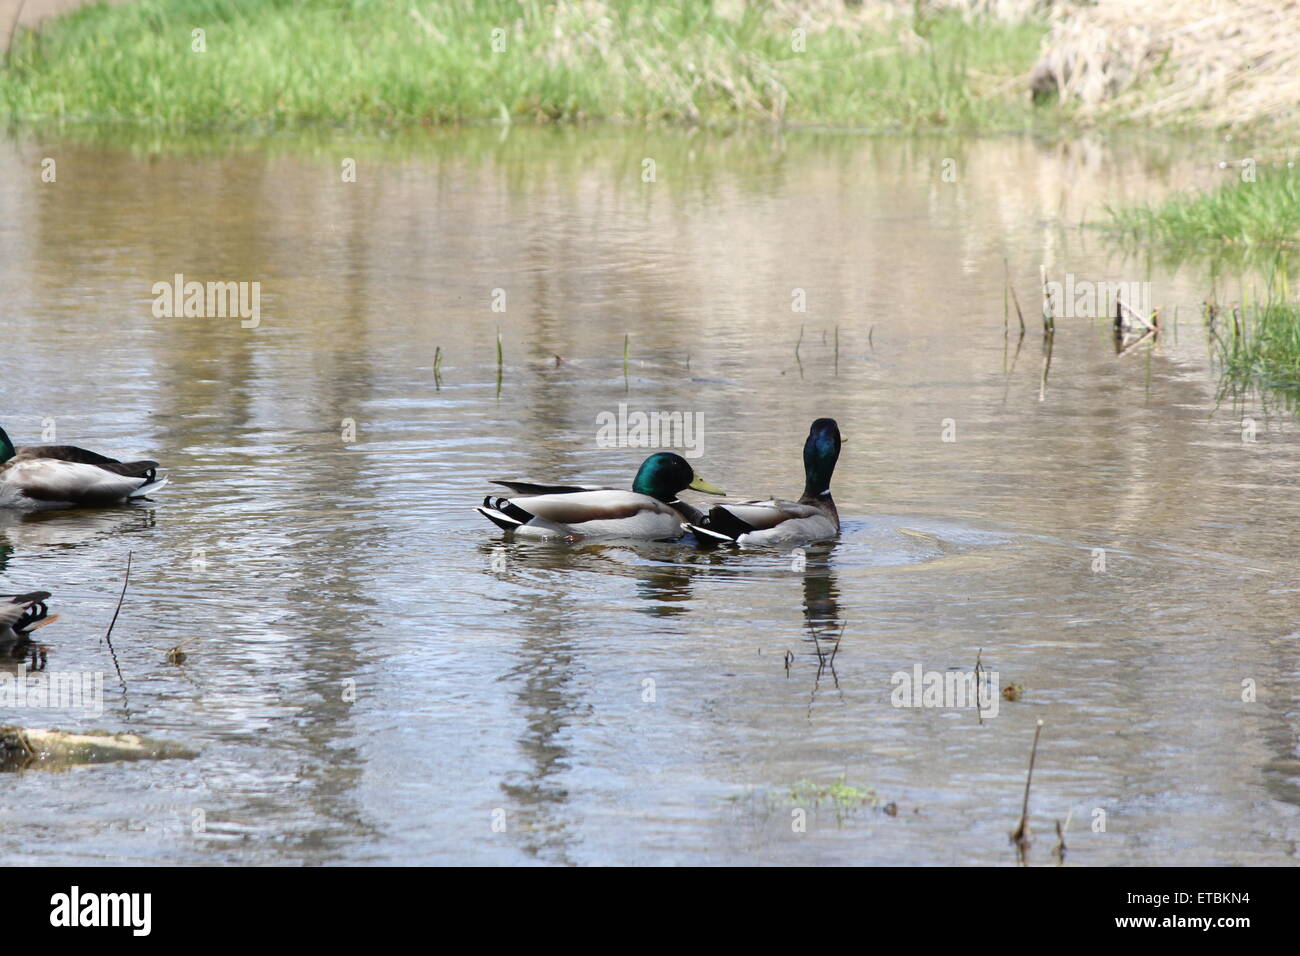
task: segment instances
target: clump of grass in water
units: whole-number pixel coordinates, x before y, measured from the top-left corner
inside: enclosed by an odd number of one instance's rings
[[[1034,113],[1014,78],[1031,67],[1046,27],[1039,23],[1010,24],[951,12],[926,16],[910,34],[903,20],[887,21],[847,6],[795,51],[791,38],[803,12],[783,4],[754,2],[723,10],[703,0],[666,5],[647,0],[595,0],[580,4],[486,0],[474,3],[380,0],[142,0],[122,6],[90,6],[14,40],[10,68],[0,73],[0,113],[15,119],[52,118],[140,122],[172,128],[263,128],[315,123],[420,124],[510,120],[581,122],[596,119],[730,125],[749,122],[808,122],[895,129],[939,127],[1024,128]],[[205,29],[206,52],[191,51],[191,30]]]
[[[1255,182],[1235,182],[1211,191],[1180,194],[1162,202],[1123,209],[1107,207],[1112,231],[1124,238],[1136,241],[1153,241],[1172,246],[1206,245],[1211,253],[1216,245],[1254,245],[1278,247],[1300,247],[1300,169],[1259,169]]]
[[[833,810],[838,822],[865,806],[876,808],[879,804],[879,799],[874,789],[864,789],[848,784],[845,777],[830,784],[818,784],[806,779],[799,780],[790,788],[784,804],[788,806],[800,806],[816,810],[825,804]]]
[[[1261,304],[1224,311],[1206,309],[1218,361],[1223,373],[1223,390],[1234,393],[1264,390],[1279,393],[1292,408],[1300,397],[1300,306],[1290,294],[1288,276],[1300,244],[1300,170],[1289,167],[1259,169],[1255,182],[1232,182],[1212,191],[1181,194],[1162,203],[1119,210],[1108,207],[1112,230],[1126,240],[1159,243],[1167,252],[1204,257],[1217,266],[1232,260],[1273,271],[1269,298]]]
[[[1264,303],[1246,312],[1235,310],[1227,315],[1220,312],[1212,326],[1218,359],[1223,370],[1224,390],[1236,394],[1265,389],[1280,394],[1288,407],[1295,408],[1300,404],[1300,305],[1292,301],[1275,300]]]

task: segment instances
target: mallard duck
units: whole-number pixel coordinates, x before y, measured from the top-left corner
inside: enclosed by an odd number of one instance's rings
[[[688,461],[674,453],[657,453],[648,457],[639,468],[631,491],[588,486],[545,485],[520,481],[492,480],[519,495],[511,498],[487,496],[477,510],[501,528],[523,536],[580,538],[609,537],[660,540],[681,537],[684,522],[702,516],[701,512],[676,497],[687,488],[709,494],[724,495],[723,491],[695,475]]]
[[[36,591],[18,595],[0,595],[0,658],[12,658],[20,655],[19,651],[24,651],[29,642],[28,633],[56,620],[58,615],[50,617],[45,603],[51,596],[49,592]]]
[[[716,505],[699,522],[688,522],[685,526],[703,540],[726,541],[745,546],[766,546],[789,547],[834,537],[841,530],[838,513],[829,488],[831,478],[840,453],[842,441],[837,424],[834,419],[822,418],[813,422],[804,447],[805,488],[798,502],[779,499]]]
[[[6,432],[0,427],[0,507],[27,510],[112,505],[133,497],[139,497],[167,485],[168,479],[157,475],[158,462],[149,460],[124,462],[73,446],[61,445],[40,445],[15,447]]]

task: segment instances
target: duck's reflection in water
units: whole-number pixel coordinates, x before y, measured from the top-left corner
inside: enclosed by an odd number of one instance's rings
[[[516,699],[523,716],[523,730],[516,741],[525,766],[508,774],[499,786],[509,801],[507,827],[530,857],[569,864],[576,839],[566,778],[574,758],[568,743],[575,727],[591,716],[582,688],[583,663],[579,636],[590,614],[570,599],[572,591],[587,587],[574,576],[596,575],[601,594],[608,596],[611,576],[631,579],[641,600],[636,610],[655,617],[671,618],[688,612],[694,593],[694,577],[746,559],[732,549],[697,550],[688,542],[598,542],[586,543],[517,541],[507,538],[483,542],[478,548],[485,565],[521,591],[511,616],[524,630],[516,663],[499,679],[517,684]],[[781,557],[783,575],[793,571],[802,575],[805,626],[802,639],[816,667],[808,713],[828,678],[838,688],[834,664],[844,626],[839,610],[839,590],[830,559],[835,544],[826,542]],[[553,588],[553,574],[564,574],[571,587]]]
[[[516,663],[499,679],[519,685],[515,695],[524,721],[517,743],[526,766],[507,775],[499,786],[508,799],[507,827],[528,855],[551,862],[568,863],[576,839],[565,779],[574,758],[567,743],[575,726],[590,718],[591,708],[584,696],[581,679],[585,671],[579,640],[590,626],[589,612],[571,599],[574,592],[587,591],[587,598],[600,601],[609,600],[610,576],[632,580],[641,599],[637,610],[660,618],[684,614],[692,597],[691,576],[722,559],[673,542],[598,542],[586,543],[518,541],[508,538],[484,542],[478,547],[486,566],[520,591],[511,618],[524,629]],[[563,575],[568,587],[554,587],[553,575]],[[597,590],[588,592],[587,575],[597,582]]]
[[[155,527],[154,508],[144,504],[133,504],[114,508],[54,510],[32,512],[0,511],[0,554],[9,548],[34,549],[53,546],[75,547],[93,542],[106,537],[143,531]]]
[[[828,542],[807,546],[791,560],[803,565],[803,575],[805,632],[802,639],[808,645],[817,664],[810,695],[808,712],[809,718],[825,678],[829,677],[836,692],[840,689],[835,664],[845,627],[840,613],[838,584],[832,568],[831,556],[837,542]]]
[[[561,599],[562,590],[543,585],[549,572],[586,565],[579,549],[562,542],[516,541],[510,538],[482,542],[478,549],[489,570],[520,589],[520,600],[512,602],[511,617],[522,633],[515,664],[497,679],[516,685],[515,698],[524,724],[516,742],[525,766],[507,773],[499,787],[507,799],[504,826],[528,856],[554,863],[569,864],[574,837],[568,805],[569,793],[562,779],[570,766],[570,753],[566,743],[570,726],[590,711],[574,687],[579,667],[575,646],[569,636],[570,626],[576,623],[577,611]]]

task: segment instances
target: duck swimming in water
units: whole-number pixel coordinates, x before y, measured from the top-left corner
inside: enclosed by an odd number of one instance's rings
[[[670,540],[682,536],[684,522],[703,517],[701,511],[678,499],[679,492],[688,489],[721,496],[724,492],[695,474],[689,463],[679,455],[660,452],[646,458],[638,471],[631,491],[587,486],[544,485],[530,482],[494,480],[517,494],[514,498],[488,496],[476,510],[504,530],[531,537],[590,538],[624,538]]]
[[[699,539],[753,546],[791,547],[835,537],[841,528],[838,513],[830,491],[830,482],[843,444],[836,421],[827,417],[813,422],[804,447],[805,488],[798,501],[775,499],[715,505],[701,520],[686,523],[685,528],[694,532]]]
[[[124,462],[77,447],[66,445],[39,445],[15,447],[6,432],[0,427],[0,507],[27,511],[117,504],[130,498],[143,496],[166,485],[169,478],[158,476],[159,463],[151,460]]]

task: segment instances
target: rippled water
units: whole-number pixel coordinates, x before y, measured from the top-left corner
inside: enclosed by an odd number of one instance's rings
[[[1300,830],[1296,527],[1299,454],[1294,422],[1257,406],[1221,407],[1197,309],[1212,280],[1195,266],[1174,273],[1122,255],[1082,223],[1112,203],[1213,180],[1209,153],[1172,144],[873,138],[821,134],[720,138],[673,133],[482,131],[363,141],[338,138],[116,145],[28,135],[0,143],[0,310],[7,360],[1,422],[21,444],[53,420],[59,440],[166,463],[174,481],[155,501],[117,510],[0,517],[0,591],[51,589],[50,670],[105,672],[105,712],[6,710],[0,722],[143,733],[194,747],[198,758],[0,774],[0,859],[7,863],[1009,863],[1035,721],[1044,720],[1031,799],[1032,863],[1052,862],[1053,821],[1069,816],[1069,864],[1293,863]],[[596,446],[596,415],[628,408],[703,414],[700,474],[739,495],[798,494],[802,440],[813,417],[835,416],[848,439],[833,485],[845,524],[840,541],[809,549],[803,571],[789,553],[702,551],[685,544],[510,543],[472,510],[498,476],[627,485],[645,450]],[[1162,344],[1117,356],[1104,320],[1061,318],[1045,383],[1036,286],[1040,262],[1054,275],[1148,281],[1171,322]],[[981,722],[973,710],[893,707],[895,671],[972,669],[977,659],[1024,694]],[[262,282],[261,322],[152,317],[152,284],[186,277]],[[1004,331],[1004,259],[1032,325],[1022,343]],[[878,796],[878,805],[846,810],[808,796],[840,782]],[[103,642],[130,551],[132,579],[112,640],[122,681]],[[167,649],[192,637],[183,666],[168,664]],[[57,160],[57,182],[40,182],[42,158]],[[357,182],[341,181],[343,159],[357,160]]]

